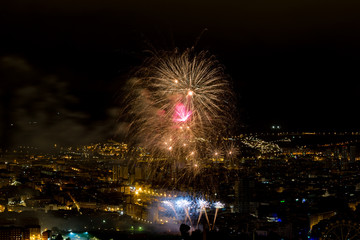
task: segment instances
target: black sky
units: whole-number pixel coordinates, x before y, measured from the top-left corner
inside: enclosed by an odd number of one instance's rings
[[[138,66],[147,55],[146,49],[167,49],[191,47],[201,35],[197,45],[198,50],[208,50],[218,58],[232,78],[239,102],[241,124],[253,129],[268,129],[271,124],[277,123],[290,130],[304,129],[349,130],[360,128],[360,120],[357,113],[359,85],[359,59],[360,21],[359,17],[360,3],[356,1],[311,1],[307,0],[281,1],[250,0],[240,1],[91,1],[87,0],[69,1],[27,1],[13,0],[0,2],[0,55],[2,65],[1,84],[2,103],[1,114],[2,136],[13,135],[7,130],[8,124],[27,118],[37,120],[35,115],[15,115],[19,107],[17,102],[30,101],[27,93],[19,97],[17,91],[32,86],[43,92],[56,93],[70,100],[62,100],[58,96],[54,104],[68,114],[63,118],[72,122],[80,132],[74,139],[85,138],[83,133],[106,126],[99,135],[108,137],[106,133],[116,121],[116,113],[123,83],[129,76],[134,66]],[[54,123],[52,110],[34,109],[44,113],[48,122],[46,129]],[[48,80],[52,77],[54,87],[63,84],[62,90],[49,88]]]

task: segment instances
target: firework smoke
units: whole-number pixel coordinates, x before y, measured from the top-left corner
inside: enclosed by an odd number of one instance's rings
[[[177,220],[178,218],[178,216],[173,203],[169,201],[163,201],[163,202],[165,205],[170,207],[174,213]]]

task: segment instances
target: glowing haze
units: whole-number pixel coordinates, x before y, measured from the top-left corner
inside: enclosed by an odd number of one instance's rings
[[[176,122],[186,122],[190,117],[192,113],[192,111],[191,110],[187,110],[185,106],[181,103],[177,103],[175,107],[175,111],[173,121]]]

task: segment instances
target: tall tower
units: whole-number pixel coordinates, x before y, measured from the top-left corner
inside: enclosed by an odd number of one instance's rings
[[[356,150],[357,150],[355,145],[351,146],[350,147],[350,163],[354,163],[355,162],[356,154]]]
[[[340,162],[341,170],[348,170],[348,148],[347,146],[343,146],[341,147],[341,151]]]
[[[235,181],[235,187],[234,185],[235,195],[235,212],[244,213],[250,213],[250,202],[254,201],[253,200],[252,198],[254,191],[255,185],[254,181],[248,178],[242,178],[237,181]]]

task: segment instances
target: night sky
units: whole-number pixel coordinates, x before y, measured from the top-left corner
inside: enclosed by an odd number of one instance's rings
[[[263,0],[227,1],[94,1],[87,0],[69,1],[27,1],[14,0],[0,2],[0,98],[0,126],[1,146],[21,144],[47,146],[50,142],[67,145],[91,142],[117,136],[118,116],[122,94],[121,89],[135,67],[140,65],[150,50],[161,49],[187,48],[196,44],[196,50],[208,50],[217,57],[234,83],[240,116],[239,124],[243,129],[268,130],[272,124],[280,124],[284,130],[360,130],[360,120],[358,116],[360,32],[360,1],[299,1],[267,1]]]

